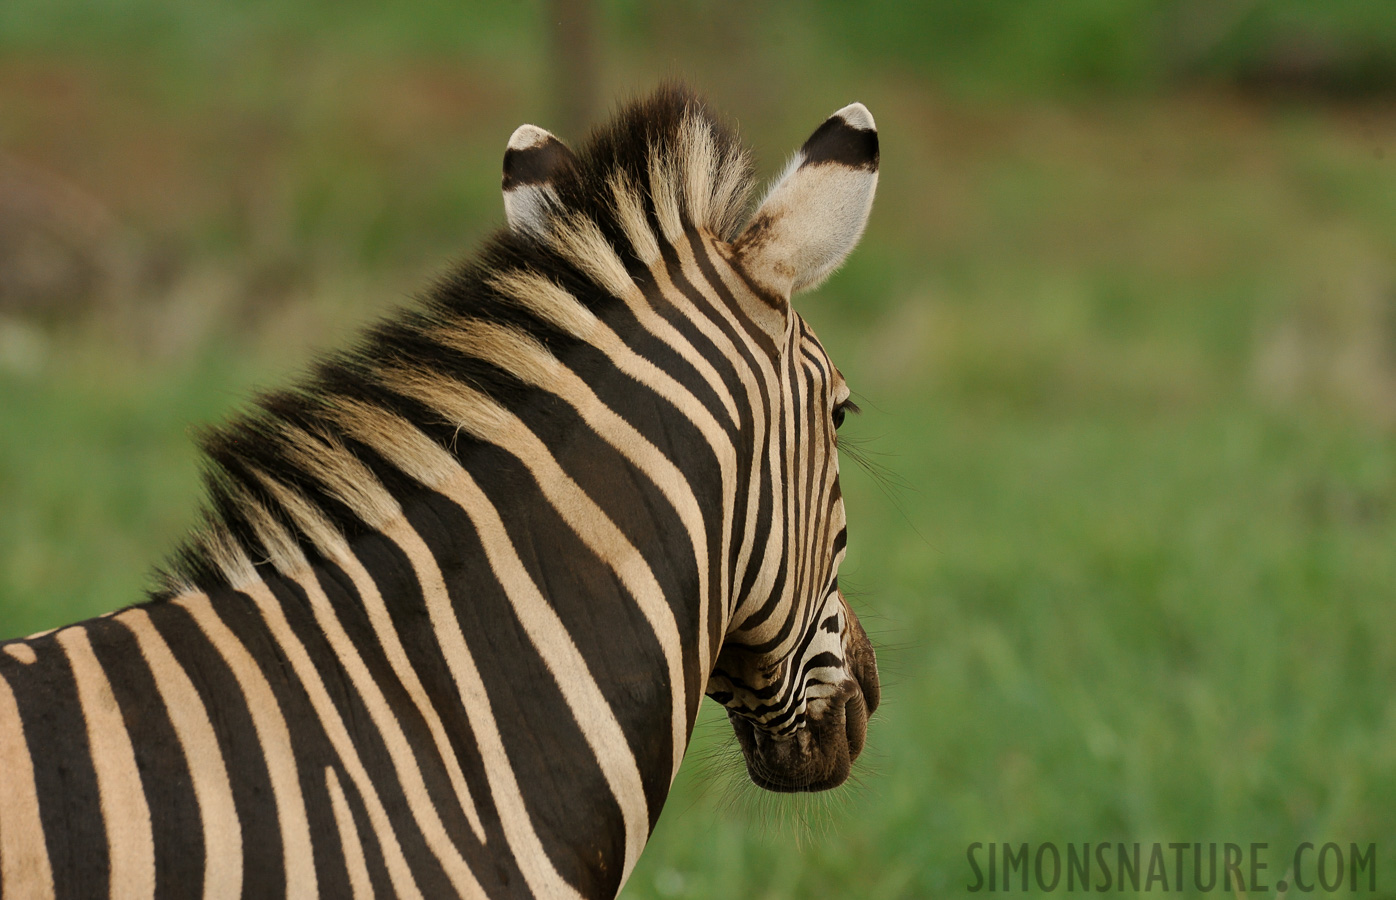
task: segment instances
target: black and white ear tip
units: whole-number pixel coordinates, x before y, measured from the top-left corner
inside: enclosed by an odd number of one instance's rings
[[[837,111],[833,116],[843,120],[846,125],[857,130],[876,132],[876,126],[872,114],[862,103],[856,102]]]
[[[556,140],[548,131],[531,124],[523,124],[514,131],[507,144],[507,149],[520,151],[527,150],[533,147],[544,144],[550,140]]]
[[[556,197],[553,187],[556,178],[573,163],[572,153],[563,143],[549,132],[534,125],[524,124],[514,131],[507,144],[504,158],[502,184],[506,214],[510,227],[515,230],[541,234],[546,232],[548,216]]]
[[[537,185],[549,183],[559,171],[571,162],[572,154],[562,142],[549,132],[534,125],[524,124],[514,131],[507,144],[503,169],[503,186],[506,191],[517,186]]]
[[[833,163],[875,174],[879,163],[878,136],[874,120],[869,110],[862,103],[853,103],[837,111],[820,125],[801,148],[801,166],[815,166]]]

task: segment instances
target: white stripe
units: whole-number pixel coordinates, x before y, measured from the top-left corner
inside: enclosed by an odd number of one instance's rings
[[[54,895],[52,875],[40,810],[34,771],[17,702],[8,682],[0,675],[0,771],[5,772],[5,789],[0,792],[0,896],[33,898],[37,900],[51,900]]]
[[[131,741],[109,682],[94,654],[85,627],[72,626],[57,633],[56,640],[66,653],[71,667],[86,727],[92,762],[96,773],[102,815],[106,832],[110,865],[110,897],[115,898],[144,897],[153,895],[155,887],[154,851],[150,816]]]
[[[747,406],[752,416],[752,434],[758,442],[757,452],[770,440],[766,427],[766,417],[757,377],[762,378],[768,398],[776,398],[778,390],[774,370],[763,349],[755,345],[725,303],[703,291],[704,286],[713,291],[705,275],[698,267],[687,241],[683,240],[673,246],[679,257],[679,271],[694,289],[710,301],[708,309],[724,316],[730,328],[739,338],[759,369],[755,373],[741,357],[735,344],[721,330],[716,323],[679,288],[663,260],[652,269],[659,293],[686,317],[722,353],[730,359],[746,393]],[[753,549],[761,483],[760,478],[750,478],[747,485],[746,525],[735,568],[730,575],[729,584],[740,584],[744,582]],[[724,510],[723,548],[730,547],[733,509]],[[723,635],[732,612],[729,605],[733,592],[729,590],[723,608]],[[728,579],[729,555],[724,552],[722,558],[724,579]],[[707,649],[706,621],[700,648]],[[715,271],[722,271],[724,265],[714,265]],[[759,586],[753,585],[753,594]]]
[[[722,481],[722,495],[724,499],[722,541],[724,570],[726,566],[726,549],[730,544],[733,521],[733,509],[729,504],[736,495],[736,448],[710,411],[669,374],[633,350],[604,325],[597,325],[589,339],[620,371],[657,394],[673,406],[699,430],[718,462]],[[748,507],[748,530],[754,530],[758,479],[752,479]],[[710,658],[700,658],[700,675],[705,682],[714,660]],[[731,610],[724,608],[721,632],[725,633]],[[730,604],[731,586],[734,581],[729,574],[724,576]],[[710,648],[709,657],[715,657],[716,648]]]
[[[739,417],[735,401],[725,383],[709,360],[704,356],[667,320],[655,310],[651,302],[632,281],[623,289],[619,286],[613,287],[642,328],[680,356],[695,370],[716,394],[732,422],[737,422]]]
[[[332,809],[339,835],[353,900],[369,900],[373,894],[364,852],[353,817],[337,775],[332,766],[325,766],[325,776]]]
[[[3,645],[3,649],[6,654],[22,664],[29,665],[35,662],[36,658],[35,652],[30,644],[17,641]]]
[[[374,631],[393,669],[425,721],[438,753],[445,766],[448,778],[477,840],[482,844],[486,842],[486,835],[457,758],[440,718],[427,695],[401,643],[381,593],[371,575],[351,552],[334,557],[334,561],[348,574],[363,602]]]
[[[204,898],[233,898],[241,895],[243,869],[242,834],[223,755],[206,710],[191,680],[143,610],[132,609],[116,617],[135,637],[175,731],[189,769],[202,826],[205,850]]]
[[[757,433],[771,436],[765,446],[765,464],[770,480],[767,488],[773,493],[773,501],[779,499],[784,482],[776,430],[781,420],[782,409],[777,406],[788,391],[780,361],[772,361],[771,367],[761,366],[761,373],[766,385],[769,408],[763,408],[754,399],[752,407]],[[756,568],[756,576],[746,598],[750,610],[759,609],[772,588],[780,557],[784,551],[785,529],[785,514],[778,503],[773,503],[771,526],[767,532],[764,551]],[[764,460],[757,458],[749,487],[747,519],[737,565],[733,573],[734,583],[744,583],[755,549],[758,495],[763,483],[758,474]],[[723,247],[705,239],[703,245],[710,262],[731,295],[738,298],[751,295],[751,288],[741,279],[728,257],[723,254]],[[789,347],[794,331],[795,315],[786,316],[786,329],[782,339]],[[728,630],[732,630],[734,621],[740,625],[737,609],[729,610]],[[765,422],[768,414],[772,420],[768,428]],[[756,357],[762,360],[762,355],[754,351]]]
[[[261,470],[253,469],[256,475],[302,530],[330,560],[340,566],[353,583],[371,626],[399,682],[408,694],[427,726],[455,793],[478,841],[485,843],[484,831],[454,750],[451,746],[440,718],[427,695],[403,647],[391,615],[376,582],[349,546],[342,533],[324,517],[323,513],[297,490],[285,485]],[[303,555],[296,553],[299,568],[293,568],[291,575],[307,582],[317,581]],[[317,608],[333,619],[333,611],[327,602]],[[402,758],[417,771],[415,759],[409,754]],[[365,472],[362,477],[373,479],[372,474]],[[368,490],[372,484],[364,484],[361,489]],[[366,673],[363,680],[374,681]],[[391,505],[401,511],[394,500]]]
[[[423,593],[428,614],[465,709],[484,767],[491,794],[508,844],[530,890],[537,896],[578,897],[554,868],[533,827],[502,742],[485,687],[462,632],[436,558],[405,518],[400,515],[380,525],[380,531],[404,550],[412,564]],[[335,412],[352,435],[410,475],[437,491],[449,495],[449,484],[462,471],[457,460],[410,422],[389,411],[342,397],[335,400]]]
[[[563,369],[558,382],[550,389],[575,409],[580,417],[606,442],[649,478],[677,513],[693,544],[699,593],[698,656],[701,680],[705,680],[711,663],[709,647],[710,580],[711,576],[706,524],[691,486],[677,466],[622,417],[601,401],[587,384],[569,369]],[[726,598],[731,586],[727,578],[728,554],[719,550],[719,613],[726,608]],[[731,510],[728,506],[724,511],[724,522],[730,526]]]
[[[670,374],[634,350],[600,320],[589,319],[569,332],[589,343],[610,360],[617,369],[668,402],[697,428],[719,462],[723,498],[736,498],[736,448],[713,414]],[[520,277],[495,283],[497,288],[522,303],[547,297],[549,304],[565,309],[581,306],[574,296],[543,277]],[[687,347],[686,359],[697,355],[695,350],[660,317],[636,288],[624,290],[624,299],[631,310],[658,337],[658,330],[668,329],[660,339],[680,342],[679,349]],[[744,549],[753,542],[760,479],[751,479]],[[730,394],[709,364],[707,381],[724,401],[731,421],[737,423],[736,409]],[[733,508],[725,504],[722,529],[723,565],[727,565],[726,554],[733,526]],[[702,657],[699,661],[702,680],[706,681],[714,660]],[[725,608],[722,612],[722,633],[726,632],[733,609]],[[724,577],[725,585],[737,583],[736,578]],[[729,605],[732,601],[730,588],[725,588]],[[709,648],[708,656],[715,657],[717,648]],[[775,554],[768,550],[767,559]]]
[[[387,370],[382,374],[389,386],[424,403],[473,436],[496,445],[518,458],[538,483],[549,503],[595,556],[613,571],[645,618],[660,645],[670,679],[672,733],[672,779],[682,761],[687,735],[686,685],[683,670],[683,647],[674,613],[646,560],[604,512],[563,470],[548,447],[509,410],[463,384],[444,389],[434,383]],[[595,682],[560,619],[519,562],[517,571],[548,616],[534,621],[548,629],[532,635],[565,695],[571,686],[568,672],[594,687]],[[628,763],[617,761],[619,767],[605,773],[627,822],[627,858],[638,856],[648,832],[648,820],[635,759],[627,753]],[[454,465],[449,490],[463,494],[459,502],[479,527],[498,519],[498,512],[464,469]],[[605,771],[612,736],[599,732],[586,735]],[[500,520],[499,533],[509,556],[491,556],[492,569],[509,585],[501,566],[516,555]],[[576,656],[576,668],[567,652],[550,661],[547,652],[549,638]],[[576,717],[585,735],[592,716],[573,705]],[[596,689],[607,725],[615,721],[614,714]],[[570,666],[565,672],[557,668],[558,663]],[[561,633],[561,639],[554,638],[553,627]],[[616,734],[625,742],[617,723]]]
[[[442,326],[432,336],[466,353],[489,361],[539,389],[552,393],[572,408],[600,438],[648,478],[678,515],[693,547],[699,599],[698,658],[704,665],[709,657],[708,618],[713,599],[709,596],[712,564],[710,560],[706,523],[691,485],[676,465],[627,421],[604,403],[587,383],[544,348],[518,332],[470,319],[457,326]],[[726,606],[726,593],[731,588],[726,578],[727,556],[720,553],[717,604],[720,615]],[[723,519],[730,523],[730,507]]]
[[[451,605],[451,600],[435,556],[404,517],[385,527],[383,533],[401,547],[411,561],[421,586],[432,623],[463,702],[485,770],[493,801],[512,855],[518,865],[531,892],[540,897],[581,898],[561,877],[553,866],[533,826],[502,740],[484,684]]]
[[[390,448],[389,456],[420,472],[432,487],[454,501],[471,518],[490,564],[522,625],[559,687],[621,809],[626,830],[625,873],[629,873],[648,835],[648,814],[638,768],[623,731],[557,613],[545,599],[519,559],[496,508],[456,459],[410,424],[398,420],[393,439],[381,438]],[[513,414],[461,384],[447,390],[436,383],[396,370],[383,370],[380,375],[388,385],[431,406],[471,434],[502,446],[528,466],[561,516],[618,576],[655,631],[670,672],[672,717],[675,728],[675,768],[680,760],[687,734],[681,648],[673,613],[648,567],[615,526],[560,469],[548,450]],[[364,430],[365,435],[381,435],[378,424]]]
[[[227,665],[243,695],[268,771],[281,836],[288,897],[312,897],[318,892],[311,835],[290,734],[276,697],[257,663],[235,635],[213,611],[211,602],[204,595],[186,595],[173,601],[188,612]]]
[[[496,508],[464,469],[449,485],[448,493],[471,518],[493,570],[530,639],[556,681],[620,807],[626,831],[626,853],[622,876],[627,878],[648,837],[649,825],[645,797],[638,767],[621,727],[562,621],[538,589],[519,558]],[[660,634],[677,700],[676,719],[679,732],[677,750],[680,760],[686,737],[682,672],[668,646],[664,638],[677,643],[677,630],[667,606],[670,634]],[[623,581],[633,582],[633,572],[618,572]],[[662,602],[662,594],[653,594],[647,600]],[[598,528],[605,528],[599,521],[593,523]]]
[[[287,656],[296,677],[308,696],[318,718],[347,773],[362,797],[384,857],[393,890],[401,897],[422,898],[396,836],[393,825],[355,748],[346,727],[309,655],[290,627],[279,602],[264,582],[242,585],[241,590],[253,600],[265,620],[273,638]]]
[[[363,701],[370,718],[385,744],[402,788],[402,793],[428,846],[439,861],[457,893],[468,896],[484,893],[441,820],[434,801],[425,784],[421,769],[399,721],[378,684],[363,661],[358,649],[343,628],[320,584],[316,573],[306,570],[297,582],[309,599],[313,613],[340,664]],[[346,730],[344,740],[351,740]]]
[[[759,475],[761,461],[758,457],[754,462],[754,476],[748,480],[748,500],[742,540],[732,578],[734,586],[745,583],[755,549],[760,493],[764,485]],[[757,364],[757,371],[766,389],[767,403],[773,403],[780,396],[781,388],[776,362],[752,339],[734,311],[725,302],[714,302],[713,307],[726,318],[731,328],[740,336]],[[702,251],[730,295],[740,299],[751,294],[750,287],[741,281],[731,263],[721,252],[722,245],[715,244],[709,236],[702,235]],[[757,577],[748,593],[748,597],[760,597],[769,591],[779,554],[778,531],[773,526],[768,535],[765,552],[759,565]],[[773,449],[773,437],[767,427],[767,416],[773,412],[763,404],[758,392],[748,384],[749,405],[753,418],[753,432],[763,443],[757,450],[764,449],[769,460]],[[685,241],[678,249],[682,270],[692,282],[703,278],[695,256]],[[728,626],[736,611],[730,608],[726,612]],[[763,301],[757,300],[759,310],[768,310]],[[771,489],[778,492],[780,482],[772,482]],[[780,523],[778,516],[772,525]]]

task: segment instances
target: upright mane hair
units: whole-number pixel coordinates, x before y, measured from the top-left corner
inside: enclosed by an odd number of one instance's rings
[[[672,82],[624,108],[606,125],[595,130],[567,165],[549,172],[542,228],[496,231],[476,256],[438,279],[415,304],[368,329],[355,347],[315,361],[309,375],[291,388],[258,395],[251,409],[199,435],[207,497],[199,525],[166,565],[154,599],[256,579],[262,566],[287,572],[383,522],[398,511],[397,500],[421,488],[418,481],[343,427],[346,416],[379,423],[382,440],[394,441],[393,422],[408,422],[464,463],[481,444],[401,386],[408,384],[448,385],[511,409],[529,401],[536,374],[528,368],[541,358],[566,359],[591,321],[605,316],[624,284],[643,281],[663,242],[675,242],[691,227],[731,241],[747,215],[752,170],[746,149],[693,92]]]

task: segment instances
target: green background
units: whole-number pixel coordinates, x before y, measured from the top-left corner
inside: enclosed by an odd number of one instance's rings
[[[840,275],[799,302],[866,408],[844,431],[866,468],[844,458],[851,544],[842,579],[878,646],[886,691],[854,783],[827,795],[777,798],[749,786],[723,716],[709,707],[652,843],[623,894],[629,898],[945,897],[966,893],[970,842],[1269,842],[1268,897],[1297,842],[1377,843],[1378,896],[1396,890],[1396,12],[1388,1],[1090,0],[645,4],[612,0],[594,9],[595,115],[667,76],[686,77],[736,120],[768,176],[829,112],[858,99],[875,113],[882,141],[881,190],[865,240]],[[191,523],[199,489],[190,431],[235,409],[255,386],[276,385],[415,290],[502,222],[498,169],[508,134],[525,120],[568,134],[585,112],[559,108],[548,6],[539,3],[189,2],[182,0],[6,0],[0,4],[0,635],[17,636],[136,601],[153,565]]]

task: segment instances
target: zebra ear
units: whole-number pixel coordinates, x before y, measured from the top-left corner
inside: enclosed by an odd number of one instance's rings
[[[517,232],[540,234],[545,232],[548,215],[557,202],[554,184],[559,175],[574,165],[573,153],[554,135],[533,125],[525,124],[516,129],[509,140],[504,157],[502,187],[506,216],[509,226]]]
[[[878,178],[879,144],[873,116],[860,102],[837,111],[810,136],[772,188],[733,246],[750,277],[783,297],[818,285],[841,264],[860,238],[869,215]]]

